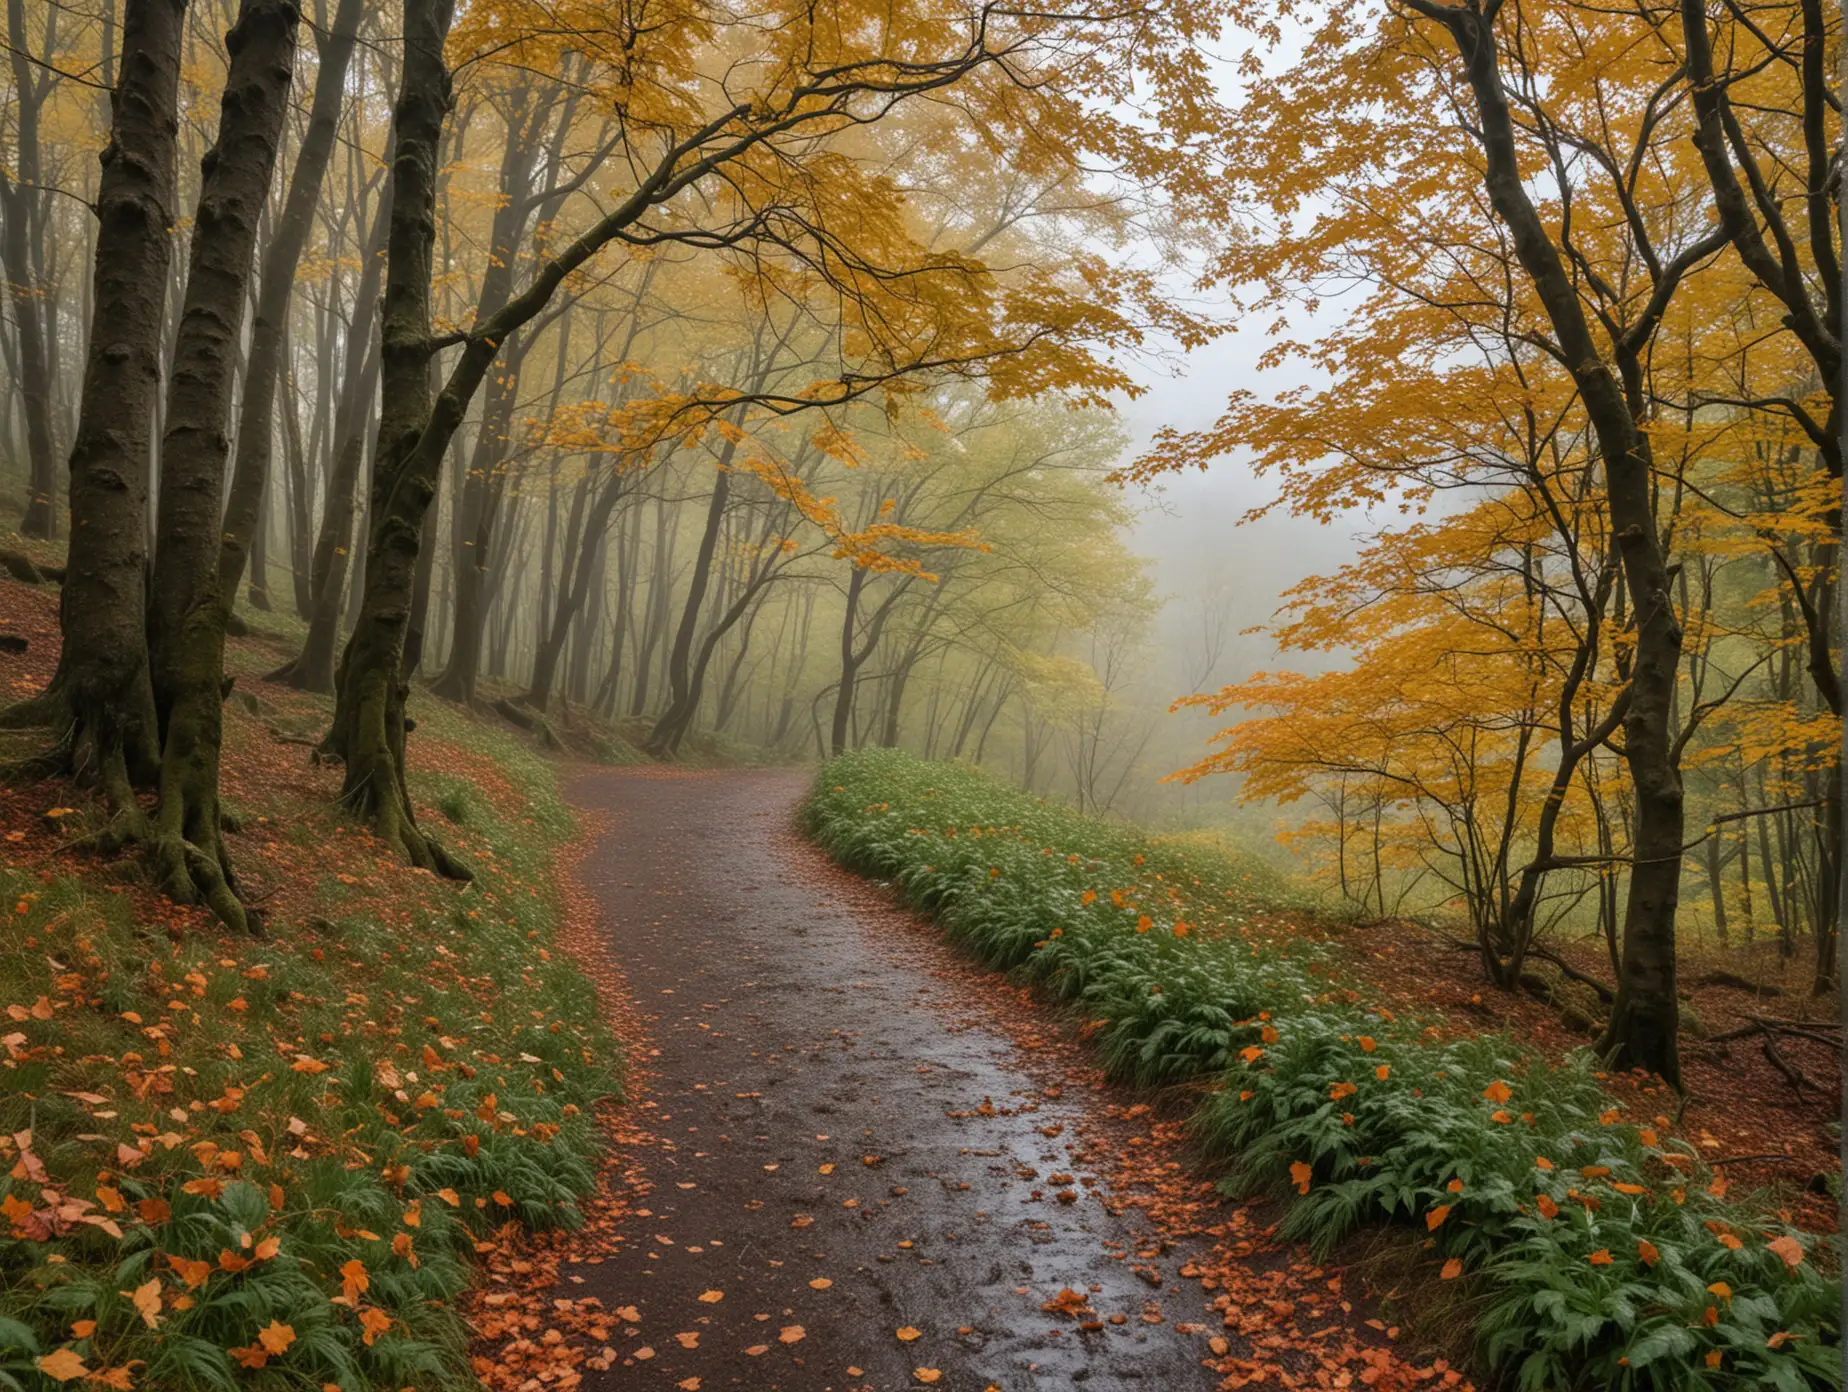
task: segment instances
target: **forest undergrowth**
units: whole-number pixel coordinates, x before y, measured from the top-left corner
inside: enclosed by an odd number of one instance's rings
[[[1839,1386],[1839,1257],[1830,1239],[1801,1230],[1773,1195],[1739,1195],[1673,1125],[1674,1096],[1607,1077],[1586,1050],[1563,1056],[1503,1034],[1459,1036],[1440,1019],[1403,1016],[1377,1002],[1322,941],[1292,931],[1275,874],[1216,852],[1091,819],[1008,788],[971,769],[867,750],[826,764],[804,814],[809,832],[846,867],[887,883],[987,966],[1015,973],[1073,1007],[1111,1075],[1145,1089],[1192,1083],[1201,1094],[1192,1122],[1202,1163],[1221,1169],[1228,1194],[1287,1196],[1278,1236],[1325,1254],[1363,1227],[1394,1223],[1422,1237],[1435,1280],[1469,1280],[1482,1290],[1473,1338],[1484,1371],[1520,1389],[1801,1389]]]
[[[412,789],[419,813],[475,875],[465,888],[407,866],[337,811],[338,770],[311,765],[306,747],[327,702],[253,679],[276,649],[257,635],[228,652],[241,683],[226,706],[225,794],[237,826],[228,841],[265,926],[262,939],[233,936],[204,912],[160,899],[131,862],[105,861],[82,848],[100,812],[61,805],[60,784],[0,791],[0,904],[0,1357],[0,1387],[30,1392],[60,1384],[146,1388],[455,1387],[469,1384],[466,1328],[454,1305],[476,1263],[520,1242],[523,1232],[576,1224],[603,1145],[593,1105],[620,1090],[621,1060],[586,979],[552,946],[560,912],[551,858],[574,831],[551,765],[524,740],[429,700],[419,704]],[[55,593],[0,581],[28,653],[7,663],[14,685],[42,684],[56,655]]]

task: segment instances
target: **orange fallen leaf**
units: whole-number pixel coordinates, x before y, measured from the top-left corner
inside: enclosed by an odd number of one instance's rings
[[[1429,1211],[1426,1218],[1428,1231],[1433,1231],[1444,1223],[1451,1209],[1451,1205],[1439,1205]]]
[[[821,1277],[812,1279],[808,1284],[811,1288],[817,1290],[824,1290],[830,1288],[833,1283],[829,1278]]]
[[[147,1327],[151,1329],[158,1328],[160,1312],[162,1307],[160,1279],[156,1277],[137,1287],[130,1295],[131,1302],[142,1317]]]
[[[941,1371],[935,1368],[922,1367],[914,1369],[914,1376],[919,1383],[928,1384],[934,1384],[942,1377]]]
[[[1309,1164],[1299,1161],[1291,1163],[1290,1174],[1299,1194],[1306,1195],[1309,1191],[1313,1170]]]
[[[724,1294],[722,1290],[714,1289],[708,1289],[698,1296],[698,1300],[702,1303],[714,1304],[724,1300]]]
[[[1795,1238],[1789,1235],[1782,1235],[1767,1244],[1768,1249],[1780,1257],[1789,1269],[1793,1270],[1801,1264],[1804,1258],[1804,1251]]]
[[[89,1374],[89,1370],[79,1355],[69,1348],[61,1348],[51,1354],[38,1357],[34,1364],[40,1372],[57,1382],[63,1383]]]
[[[281,1355],[295,1340],[295,1334],[292,1326],[272,1320],[269,1325],[258,1334],[257,1341],[270,1355]]]
[[[781,1328],[779,1335],[779,1341],[786,1344],[792,1344],[802,1341],[806,1336],[806,1330],[800,1325],[791,1325]]]
[[[1452,1257],[1445,1264],[1441,1272],[1441,1278],[1447,1280],[1460,1276],[1463,1270],[1463,1264],[1460,1258]]]
[[[912,1326],[903,1326],[896,1331],[896,1336],[900,1341],[910,1342],[922,1337],[922,1331]]]

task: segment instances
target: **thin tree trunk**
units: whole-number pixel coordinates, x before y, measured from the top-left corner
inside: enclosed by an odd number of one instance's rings
[[[1513,124],[1500,74],[1491,13],[1420,3],[1421,11],[1447,25],[1464,60],[1482,129],[1478,137],[1486,157],[1484,181],[1491,204],[1512,235],[1515,250],[1550,320],[1596,435],[1604,466],[1606,499],[1635,611],[1635,638],[1623,747],[1634,793],[1636,819],[1617,999],[1598,1049],[1613,1067],[1642,1067],[1680,1088],[1675,942],[1684,820],[1683,793],[1670,717],[1681,653],[1682,633],[1671,599],[1666,561],[1653,510],[1653,463],[1650,446],[1625,387],[1607,365],[1593,338],[1579,295],[1523,182]],[[1635,358],[1652,323],[1631,327],[1620,350]]]
[[[223,514],[220,574],[225,594],[235,595],[258,522],[273,449],[275,399],[286,339],[282,331],[288,316],[296,272],[310,236],[325,174],[331,159],[345,92],[347,67],[355,47],[365,0],[340,0],[331,24],[319,47],[319,69],[308,122],[276,228],[264,262],[252,326],[249,363],[238,419],[236,458]]]
[[[38,122],[52,75],[37,73],[30,61],[23,0],[7,0],[7,28],[14,88],[12,108],[15,133],[14,178],[0,166],[0,215],[5,225],[0,240],[0,260],[10,286],[15,319],[18,382],[24,416],[28,469],[28,498],[19,529],[25,537],[48,538],[55,536],[56,455],[52,419],[53,368],[48,356],[52,348],[40,306],[47,302],[44,251],[45,192]]]
[[[352,322],[348,332],[340,402],[335,416],[334,447],[323,510],[309,572],[311,607],[309,627],[301,654],[274,675],[299,689],[327,694],[335,690],[335,669],[359,504],[359,481],[372,435],[371,418],[377,397],[381,352],[375,326],[392,197],[388,183],[368,236],[364,262],[354,297]]]

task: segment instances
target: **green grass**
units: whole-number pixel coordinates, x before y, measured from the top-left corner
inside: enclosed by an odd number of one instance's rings
[[[1211,1085],[1194,1119],[1201,1146],[1225,1167],[1228,1190],[1291,1196],[1281,1232],[1324,1253],[1363,1225],[1398,1222],[1426,1234],[1433,1262],[1454,1259],[1491,1292],[1476,1330],[1482,1362],[1522,1392],[1813,1389],[1840,1387],[1839,1286],[1835,1245],[1794,1230],[1747,1202],[1730,1201],[1695,1151],[1667,1134],[1667,1118],[1623,1116],[1587,1056],[1552,1060],[1502,1035],[1449,1043],[1435,1030],[1370,1009],[1313,945],[1277,932],[1265,919],[1283,889],[1271,872],[1211,850],[1093,821],[961,767],[927,763],[893,751],[862,751],[825,765],[804,813],[811,835],[847,867],[888,883],[988,966],[1014,972],[1079,1008],[1111,1074],[1139,1086],[1187,1082]]]
[[[136,1388],[453,1388],[473,1385],[454,1301],[467,1282],[477,1243],[494,1241],[501,1228],[576,1225],[600,1147],[592,1104],[617,1090],[619,1061],[589,984],[553,943],[558,917],[548,862],[574,829],[546,764],[517,742],[448,714],[434,716],[429,731],[490,759],[504,784],[484,794],[466,781],[467,766],[415,773],[418,795],[458,814],[443,831],[479,876],[466,890],[400,867],[327,809],[305,807],[269,833],[317,868],[301,913],[273,919],[271,942],[234,941],[189,919],[164,921],[97,879],[45,877],[18,865],[0,869],[0,1036],[5,1038],[0,1091],[0,1278],[0,1388],[37,1391],[56,1385],[38,1360],[76,1356],[92,1374],[124,1368]],[[264,1353],[257,1336],[277,1323],[293,1332],[281,1353]],[[444,745],[420,735],[413,766],[443,759]]]

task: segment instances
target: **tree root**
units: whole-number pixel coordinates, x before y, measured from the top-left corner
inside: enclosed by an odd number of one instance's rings
[[[173,831],[156,829],[147,847],[161,891],[176,902],[204,904],[229,930],[255,937],[264,937],[261,913],[246,906],[240,897],[230,863],[222,844],[210,851],[194,844]]]
[[[0,708],[0,729],[17,730],[54,727],[69,720],[69,704],[55,688],[49,688],[40,694]]]
[[[371,780],[352,782],[341,799],[349,811],[365,819],[375,835],[409,864],[461,883],[473,882],[472,872],[418,825],[394,777],[382,791],[374,787]]]

